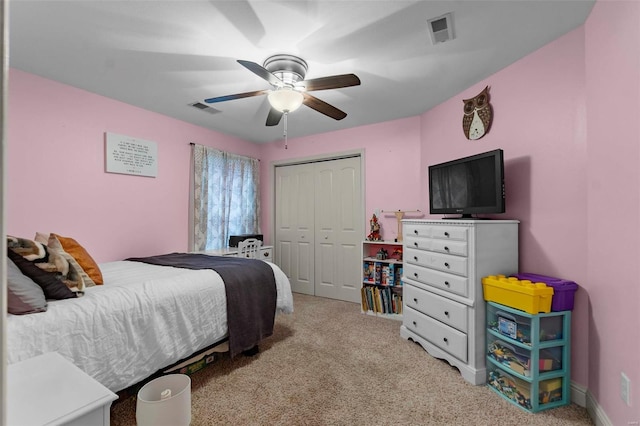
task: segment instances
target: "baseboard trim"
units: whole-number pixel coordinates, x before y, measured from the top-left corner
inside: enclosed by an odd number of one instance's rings
[[[602,408],[595,399],[588,389],[572,381],[570,386],[571,398],[571,402],[575,403],[575,404],[586,408],[589,415],[596,426],[613,426],[613,425]]]
[[[587,389],[584,387],[572,381],[570,385],[570,390],[571,402],[572,402],[581,407],[586,407],[587,401]]]
[[[591,418],[596,426],[613,426],[613,425],[602,408],[595,399],[591,393],[587,389],[586,394],[586,408]]]

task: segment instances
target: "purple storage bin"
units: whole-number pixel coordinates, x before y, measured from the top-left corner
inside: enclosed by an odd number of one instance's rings
[[[578,285],[573,281],[536,274],[530,273],[520,273],[512,275],[520,280],[528,280],[532,282],[543,282],[554,289],[554,293],[552,298],[551,311],[561,311],[572,310],[574,305],[574,292],[578,289]]]

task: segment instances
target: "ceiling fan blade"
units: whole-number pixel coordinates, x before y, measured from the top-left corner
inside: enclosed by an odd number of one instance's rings
[[[266,121],[266,126],[274,126],[278,125],[283,115],[283,113],[274,109],[275,108],[270,108]]]
[[[303,104],[315,110],[336,120],[340,120],[346,117],[347,115],[346,113],[331,105],[307,93],[302,93],[304,98]]]
[[[307,91],[311,91],[331,89],[355,86],[362,84],[360,80],[355,74],[344,74],[318,78],[302,81],[301,85],[305,87]]]
[[[254,62],[243,60],[237,60],[238,64],[239,63],[260,77],[267,81],[274,86],[279,87],[283,86],[284,84],[282,80],[260,65]]]
[[[260,19],[251,5],[247,0],[226,1],[208,0],[216,9],[250,41],[257,46],[260,41],[265,35],[265,29]]]
[[[217,97],[205,99],[205,103],[215,103],[249,97],[256,96],[268,93],[268,90],[260,90],[258,91],[248,92],[236,94]]]

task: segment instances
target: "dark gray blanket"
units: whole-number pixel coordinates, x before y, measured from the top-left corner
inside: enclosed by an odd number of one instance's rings
[[[230,354],[232,358],[243,351],[254,348],[263,339],[272,335],[275,317],[277,293],[275,278],[271,266],[260,260],[230,257],[210,256],[202,254],[184,253],[173,253],[162,255],[138,258],[128,258],[127,261],[136,261],[151,264],[189,269],[212,269],[220,275],[224,282],[226,291]]]

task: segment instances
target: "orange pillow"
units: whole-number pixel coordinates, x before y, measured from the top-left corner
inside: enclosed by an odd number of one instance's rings
[[[64,250],[74,258],[89,277],[93,280],[96,285],[103,285],[103,277],[98,265],[85,249],[77,241],[72,238],[63,237],[52,232],[49,237],[57,239]]]

